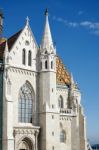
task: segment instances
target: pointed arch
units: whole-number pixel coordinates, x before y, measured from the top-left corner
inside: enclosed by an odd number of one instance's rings
[[[66,134],[65,130],[62,130],[60,133],[60,141],[61,143],[65,143],[66,141]]]
[[[58,107],[60,108],[64,108],[64,104],[63,97],[60,95],[58,99]]]
[[[33,120],[33,112],[35,100],[34,92],[32,87],[28,81],[26,81],[26,83],[20,88],[19,92],[18,107],[18,122],[28,123],[32,123],[33,122],[32,118]]]
[[[25,137],[23,136],[21,140],[20,138],[17,144],[17,149],[20,150],[20,149],[33,150],[34,148],[34,144],[33,140],[29,137]]]

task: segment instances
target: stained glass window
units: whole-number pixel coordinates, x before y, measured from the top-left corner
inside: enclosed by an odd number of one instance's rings
[[[32,123],[32,110],[33,106],[32,93],[29,87],[25,84],[21,89],[19,95],[18,111],[18,118],[19,122],[30,123]]]

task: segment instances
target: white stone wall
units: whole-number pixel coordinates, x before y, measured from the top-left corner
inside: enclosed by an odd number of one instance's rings
[[[58,105],[58,100],[61,95],[63,99],[63,101],[64,108],[66,108],[68,107],[68,87],[60,85],[57,85],[56,99],[57,99],[56,105]]]
[[[36,117],[37,110],[36,105],[38,100],[37,91],[37,78],[36,80],[37,73],[36,60],[37,50],[37,46],[34,38],[31,31],[30,27],[27,24],[20,34],[18,38],[14,44],[10,52],[7,51],[7,47],[6,49],[5,56],[5,70],[3,88],[4,86],[3,101],[3,150],[14,150],[14,136],[13,138],[14,127],[32,127],[36,124],[23,123],[19,123],[18,120],[18,105],[19,91],[22,86],[28,81],[33,89],[34,95],[34,101],[33,103],[35,104],[33,110],[33,116],[35,120],[34,114],[35,114]],[[26,50],[26,63],[24,66],[22,63],[22,51],[24,47]],[[28,66],[28,51],[31,50],[32,54],[32,61],[31,66]],[[26,45],[26,41],[29,41],[29,45]],[[6,61],[7,58],[9,58],[9,61]],[[36,121],[34,120],[34,121],[35,123]]]

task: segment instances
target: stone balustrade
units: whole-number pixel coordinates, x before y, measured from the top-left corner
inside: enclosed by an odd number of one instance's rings
[[[76,116],[76,114],[72,109],[62,108],[60,110],[60,115],[72,116]]]

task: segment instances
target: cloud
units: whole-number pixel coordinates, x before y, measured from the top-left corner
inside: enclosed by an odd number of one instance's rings
[[[85,21],[84,21],[80,23],[81,26],[86,27],[90,29],[99,29],[99,23],[97,22]]]
[[[68,26],[72,27],[76,27],[80,25],[76,22],[68,22]]]
[[[82,15],[84,12],[85,11],[80,11],[79,10],[78,15]]]
[[[96,30],[92,32],[90,33],[93,34],[99,36],[99,30]]]
[[[62,23],[66,26],[68,27],[75,28],[80,27],[85,28],[89,30],[91,34],[98,35],[99,37],[99,22],[85,21],[78,22],[70,21],[67,20],[60,17],[53,16],[53,18],[52,19],[58,22]]]
[[[78,23],[76,22],[70,22],[60,17],[56,18],[58,17],[54,16],[53,15],[52,19],[58,22],[62,23],[67,26],[70,27],[77,27],[78,25]]]

